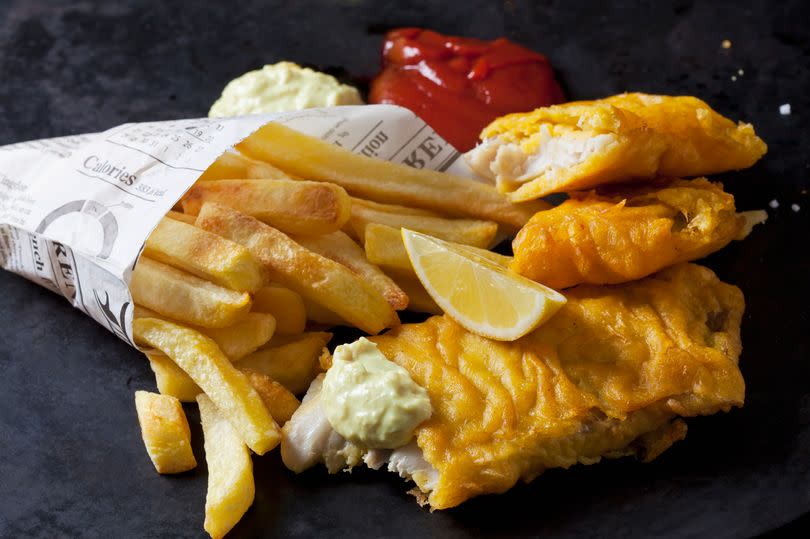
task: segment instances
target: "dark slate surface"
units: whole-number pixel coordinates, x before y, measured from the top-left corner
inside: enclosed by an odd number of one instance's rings
[[[415,2],[406,7],[383,1],[281,2],[198,2],[183,10],[173,2],[89,2],[6,0],[0,2],[0,143],[99,130],[124,122],[202,116],[227,81],[244,71],[283,59],[343,69],[359,82],[375,74],[382,30],[399,25],[427,26],[450,33],[490,38],[505,35],[547,54],[558,69],[571,98],[591,98],[625,90],[696,94],[732,117],[752,121],[771,148],[767,158],[751,170],[723,177],[742,209],[765,208],[773,198],[781,203],[764,227],[706,262],[725,280],[741,286],[747,298],[742,366],[748,386],[746,408],[723,415],[689,421],[689,437],[649,466],[623,460],[550,473],[507,494],[476,499],[455,510],[432,514],[415,506],[398,479],[364,471],[329,479],[321,469],[293,478],[275,455],[256,460],[257,495],[254,506],[234,531],[232,537],[537,535],[560,537],[742,537],[776,528],[810,510],[810,400],[809,233],[810,112],[810,14],[803,1],[709,2],[467,2],[454,8],[444,2]],[[179,478],[155,475],[139,437],[131,392],[155,387],[144,359],[61,299],[13,275],[0,272],[0,537],[202,537],[205,470],[197,412],[188,408],[200,468]],[[777,112],[781,103],[792,103],[793,115],[784,117]],[[734,43],[728,51],[719,46],[724,38]],[[797,533],[800,523],[783,533]]]

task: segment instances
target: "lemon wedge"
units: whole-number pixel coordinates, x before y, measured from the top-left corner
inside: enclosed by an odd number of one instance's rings
[[[401,232],[404,244],[416,274],[426,290],[443,311],[468,330],[479,335],[498,340],[509,341],[515,340],[528,333],[554,315],[566,302],[565,297],[554,290],[516,274],[497,262],[495,257],[485,257],[471,247],[449,242],[403,228]]]

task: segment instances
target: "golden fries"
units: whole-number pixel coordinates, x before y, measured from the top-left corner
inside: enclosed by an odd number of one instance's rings
[[[344,187],[350,194],[383,203],[400,204],[438,211],[446,214],[466,216],[497,221],[516,229],[524,225],[533,214],[549,207],[546,203],[539,201],[517,204],[510,201],[493,186],[439,172],[413,168],[403,165],[354,154],[337,146],[303,134],[275,122],[270,122],[237,145],[244,154],[269,163],[295,175],[309,179],[332,182]]]
[[[260,398],[243,373],[239,372],[219,349],[214,341],[198,332],[160,319],[142,318],[133,320],[133,330],[136,341],[157,348],[177,363],[212,400],[238,431],[247,445],[258,454],[263,454],[276,446],[280,440],[280,430],[268,412]]]
[[[492,221],[482,221],[466,219],[448,219],[437,217],[431,217],[395,214],[375,210],[361,206],[352,207],[350,222],[361,242],[365,242],[365,229],[368,224],[373,223],[382,224],[396,228],[407,228],[446,240],[482,248],[487,248],[491,246],[498,230],[498,224]]]
[[[390,271],[392,270],[409,275],[416,276],[401,237],[400,229],[376,223],[369,223],[365,228],[365,238],[364,247],[367,258],[370,262]]]
[[[170,358],[161,352],[153,350],[144,352],[149,361],[156,378],[156,384],[160,393],[164,395],[168,395],[176,398],[181,402],[196,402],[196,398],[202,391],[196,383]]]
[[[283,426],[291,417],[300,404],[300,401],[288,390],[281,384],[272,379],[266,375],[250,369],[242,369],[251,384],[260,396],[276,422]]]
[[[178,399],[171,396],[152,393],[144,391],[135,391],[135,406],[142,433],[142,437],[148,454],[157,472],[161,474],[171,474],[184,472],[195,468],[197,463],[192,450],[190,440],[190,429],[184,412]]]
[[[283,179],[288,177],[285,173],[265,162],[249,158],[237,152],[230,151],[223,154],[206,169],[197,181],[202,181],[224,179],[245,179],[249,178],[254,179]]]
[[[271,314],[276,318],[276,333],[283,334],[300,334],[305,330],[307,315],[303,299],[298,293],[278,285],[268,285],[257,291],[253,298],[252,311]]]
[[[208,485],[206,497],[204,528],[213,539],[221,539],[234,527],[252,504],[255,496],[255,488],[251,456],[245,444],[226,417],[210,398],[201,393],[198,398],[198,402],[204,438],[204,445],[208,474]]]
[[[368,223],[365,227],[365,240],[364,247],[367,259],[372,263],[382,267],[387,270],[416,277],[402,240],[400,229],[377,223]],[[508,266],[511,258],[484,249],[468,246],[472,250],[481,256],[501,265]]]
[[[380,293],[357,277],[346,267],[304,248],[283,233],[257,220],[230,208],[214,203],[207,203],[202,208],[196,222],[200,227],[242,244],[284,284],[291,287],[304,296],[321,304],[355,326],[373,335],[385,328],[398,325],[399,320],[395,312]]]
[[[166,215],[167,218],[193,225],[196,218],[196,216],[191,215],[176,211],[170,210]]]
[[[336,314],[317,303],[308,299],[304,298],[304,302],[306,313],[306,317],[309,321],[314,322],[319,325],[330,327],[339,326],[349,326],[351,325]]]
[[[163,218],[151,233],[144,246],[144,255],[225,287],[238,291],[254,292],[264,284],[264,276],[262,268],[244,246],[201,229],[191,224],[168,218]]]
[[[386,204],[355,197],[351,197],[352,207],[364,207],[373,210],[400,215],[408,215],[434,217],[442,217],[442,214],[428,210],[393,204]]]
[[[415,275],[413,276],[396,276],[395,280],[400,287],[407,293],[410,300],[408,308],[409,311],[433,314],[438,315],[444,313],[424,288],[422,284]]]
[[[275,332],[276,322],[275,318],[270,314],[255,312],[248,312],[232,325],[224,328],[203,328],[195,326],[180,324],[189,327],[213,339],[219,347],[231,361],[235,361],[254,351],[269,341]],[[155,312],[136,304],[134,311],[134,318],[160,318],[170,322],[174,321]]]
[[[276,320],[274,316],[266,313],[251,312],[244,315],[241,319],[231,326],[224,328],[204,328],[201,332],[213,339],[225,355],[232,361],[237,361],[264,345],[273,337],[276,326]]]
[[[319,370],[318,365],[318,360],[324,348],[331,338],[333,334],[324,332],[310,332],[284,340],[277,344],[271,343],[266,347],[260,349],[246,357],[237,363],[237,367],[242,370],[247,369],[264,374],[281,384],[294,394],[304,393]]]
[[[390,305],[396,310],[402,310],[406,308],[408,303],[408,298],[404,292],[398,288],[396,284],[376,266],[368,261],[362,247],[358,245],[345,233],[340,231],[329,234],[316,236],[302,236],[294,238],[298,243],[310,250],[345,266],[383,295]]]
[[[249,294],[227,289],[141,255],[132,275],[130,291],[135,302],[175,320],[205,327],[225,327],[233,324],[250,309],[251,301]]]
[[[217,202],[237,209],[241,212],[256,218],[284,232],[294,234],[322,234],[339,230],[347,221],[350,215],[351,201],[343,188],[330,183],[288,180],[234,180],[199,181],[185,194],[182,203],[185,213],[198,214],[203,204],[207,202]]]

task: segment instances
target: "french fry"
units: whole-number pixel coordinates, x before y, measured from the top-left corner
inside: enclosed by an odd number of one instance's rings
[[[171,396],[176,398],[182,402],[196,402],[196,398],[202,391],[196,383],[170,358],[161,352],[153,350],[149,350],[144,352],[155,375],[156,383],[158,390],[161,394]]]
[[[340,229],[350,217],[351,200],[342,187],[329,183],[291,180],[242,180],[235,179],[198,182],[187,192],[182,201],[184,212],[197,215],[205,202],[214,202],[227,205],[270,225],[286,233],[295,234],[321,234],[333,232]]]
[[[394,278],[398,284],[408,295],[410,299],[408,309],[409,311],[433,314],[438,315],[444,313],[424,288],[421,282],[415,276],[411,276],[401,275]]]
[[[190,430],[186,417],[179,400],[175,397],[143,391],[135,391],[135,405],[144,443],[148,454],[157,472],[161,474],[171,474],[184,472],[195,468],[197,464],[190,443]]]
[[[294,394],[304,393],[318,371],[318,361],[322,351],[331,338],[332,334],[324,332],[310,332],[287,339],[278,344],[271,343],[266,347],[260,349],[241,360],[236,365],[241,370],[247,369],[261,373],[278,382]]]
[[[400,234],[400,229],[376,223],[369,223],[365,228],[365,237],[364,248],[368,260],[388,271],[393,270],[416,277]]]
[[[371,262],[389,271],[393,271],[414,277],[416,277],[402,239],[400,229],[377,223],[370,223],[365,226],[365,240],[364,247],[367,259]],[[477,254],[501,265],[507,266],[512,258],[483,249],[467,246]]]
[[[219,349],[214,341],[198,332],[160,319],[141,318],[133,320],[133,331],[137,342],[156,348],[171,358],[179,367],[183,369],[216,405],[219,410],[226,416],[248,446],[259,455],[264,454],[280,442],[280,430],[244,374],[237,370],[230,361]]]
[[[196,216],[191,215],[176,211],[170,210],[166,215],[166,217],[178,221],[193,225],[196,218]]]
[[[276,318],[276,334],[301,334],[305,329],[307,317],[304,302],[300,294],[282,286],[272,284],[262,288],[256,292],[253,298],[252,311],[271,314]]]
[[[177,321],[212,328],[232,325],[250,310],[251,300],[248,293],[230,290],[151,259],[142,255],[133,271],[129,289],[135,302]]]
[[[223,154],[206,169],[198,179],[198,181],[247,178],[260,179],[264,178],[271,179],[283,179],[288,177],[284,172],[265,162],[249,158],[237,152],[230,151]]]
[[[231,361],[237,361],[267,343],[274,335],[276,324],[275,316],[265,313],[251,312],[246,314],[233,325],[226,328],[206,328],[202,332],[213,339]]]
[[[345,266],[383,295],[390,305],[396,310],[402,310],[406,308],[408,303],[408,298],[403,291],[399,289],[395,283],[376,266],[368,261],[363,249],[358,245],[347,235],[340,231],[318,236],[304,236],[294,237],[295,241],[310,250]]]
[[[221,539],[235,526],[253,503],[255,492],[252,461],[249,450],[226,416],[207,395],[202,394],[197,397],[204,438],[204,445],[208,474],[208,484],[206,498],[204,528],[213,539]]]
[[[285,285],[334,312],[353,325],[371,334],[376,334],[385,328],[399,325],[399,320],[395,312],[380,293],[352,273],[348,268],[303,247],[281,232],[255,219],[225,206],[208,202],[201,210],[196,223],[200,227],[242,244]]]
[[[376,202],[369,200],[355,197],[351,197],[352,207],[359,206],[365,207],[373,210],[400,215],[408,215],[432,217],[443,217],[443,215],[433,211],[394,204],[387,204]]]
[[[300,401],[288,390],[281,384],[272,379],[266,375],[250,369],[243,369],[242,372],[244,372],[248,379],[262,399],[264,403],[277,423],[283,426],[291,417],[300,404]]]
[[[267,313],[249,312],[232,325],[224,328],[204,328],[188,325],[187,326],[213,339],[226,356],[232,361],[236,361],[249,354],[268,342],[272,338],[275,331],[276,323],[275,317]],[[175,321],[136,304],[134,311],[134,318],[159,318],[171,322]]]
[[[339,326],[350,326],[350,324],[333,312],[324,307],[318,303],[305,298],[304,302],[307,320],[321,325],[330,327]]]
[[[263,269],[244,246],[190,224],[169,218],[163,218],[147,239],[144,248],[144,254],[152,259],[169,265],[233,290],[253,292],[264,284],[264,276]]]
[[[395,214],[382,212],[361,206],[352,207],[350,222],[361,242],[365,242],[365,228],[370,223],[382,224],[399,229],[404,227],[449,241],[484,248],[490,247],[498,231],[498,224],[492,221],[484,221],[465,219],[448,219],[437,217],[430,217]]]
[[[523,226],[536,212],[546,209],[550,206],[540,200],[527,203],[514,203],[490,185],[440,172],[413,168],[403,165],[355,154],[337,146],[306,135],[275,122],[264,125],[236,147],[246,155],[269,163],[289,173],[312,180],[332,182],[342,186],[352,195],[384,203],[399,204],[432,210],[452,215],[492,220],[508,225],[515,230]]]

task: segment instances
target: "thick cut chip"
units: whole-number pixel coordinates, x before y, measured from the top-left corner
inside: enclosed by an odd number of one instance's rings
[[[246,314],[238,321],[232,325],[224,328],[206,328],[188,325],[189,327],[213,339],[226,356],[233,361],[240,359],[268,342],[274,334],[276,323],[275,318],[270,314],[258,312],[251,312]],[[134,318],[159,318],[172,322],[176,321],[136,304],[134,311]]]
[[[409,296],[409,302],[407,310],[414,312],[418,312],[432,314],[442,314],[443,311],[428,293],[422,284],[414,274],[414,276],[404,275],[395,275],[394,278],[398,285]]]
[[[193,225],[195,220],[196,220],[196,216],[191,215],[183,213],[178,211],[170,210],[166,215],[166,217],[178,221]]]
[[[348,221],[350,214],[351,200],[342,187],[330,183],[288,180],[241,180],[235,179],[198,182],[187,192],[182,201],[184,212],[197,215],[205,202],[215,202],[229,206],[269,224],[278,229],[291,234],[323,234],[337,231]]]
[[[129,288],[135,302],[175,320],[200,326],[213,328],[231,326],[250,310],[251,300],[248,293],[230,290],[144,256],[141,256],[132,274]]]
[[[446,240],[482,248],[491,247],[498,230],[498,224],[492,221],[483,221],[467,219],[447,219],[439,217],[430,217],[407,215],[400,215],[379,211],[361,206],[352,207],[352,214],[350,222],[361,242],[365,242],[365,229],[371,223],[383,224],[397,229],[406,228]]]
[[[148,350],[144,352],[155,375],[156,383],[158,390],[161,394],[171,396],[176,398],[182,402],[196,402],[196,398],[202,391],[186,372],[181,369],[173,360],[161,352],[154,350]]]
[[[280,124],[271,121],[239,144],[238,148],[248,155],[268,162],[290,173],[312,180],[332,182],[342,186],[352,195],[384,203],[399,204],[432,210],[451,215],[493,220],[516,229],[521,226],[536,212],[549,206],[539,200],[528,204],[514,204],[493,187],[476,181],[426,169],[419,169],[355,154],[334,145],[303,134]]]
[[[612,284],[636,280],[675,263],[698,259],[723,247],[739,236],[747,221],[746,217],[735,213],[734,197],[723,191],[722,186],[703,179],[660,181],[652,185],[605,187],[596,192],[574,194],[558,207],[536,214],[519,233],[513,243],[514,259],[510,266],[515,272],[554,288],[565,288],[582,283],[597,284]]]
[[[278,382],[266,375],[250,369],[242,369],[277,423],[281,426],[288,421],[299,406],[300,402],[295,395]]]
[[[350,324],[333,312],[327,309],[318,303],[307,299],[304,299],[307,320],[318,325],[329,327],[342,326],[350,326]]]
[[[144,254],[153,259],[175,267],[197,276],[233,290],[253,292],[263,285],[264,277],[262,268],[244,246],[190,224],[173,219],[163,218],[151,233],[144,246]]]
[[[253,218],[225,206],[208,202],[201,210],[196,225],[245,245],[252,254],[272,272],[273,278],[339,315],[353,325],[371,334],[376,334],[385,328],[398,325],[399,321],[395,311],[378,291],[351,272],[348,268],[303,247],[281,232]]]
[[[249,158],[237,152],[230,151],[223,154],[203,172],[198,181],[216,180],[223,179],[240,179],[244,178],[259,179],[283,179],[288,177],[284,172],[276,168],[265,162]]]
[[[400,229],[377,223],[369,223],[365,228],[365,242],[364,247],[368,260],[374,264],[401,274],[415,276],[413,268],[402,240]],[[469,246],[479,255],[505,267],[511,262],[511,258],[485,249],[481,249]]]
[[[251,353],[268,342],[274,335],[276,324],[275,316],[265,313],[249,312],[233,325],[226,328],[207,328],[203,332],[214,340],[229,359],[236,361]]]
[[[532,112],[511,114],[497,119],[482,131],[483,142],[465,155],[472,168],[495,181],[500,191],[508,192],[514,201],[524,201],[554,193],[589,189],[603,184],[664,176],[692,177],[751,167],[768,149],[750,124],[735,123],[716,112],[706,103],[694,97],[626,93],[594,101],[573,102],[538,109]]]
[[[373,210],[398,215],[424,216],[429,217],[444,217],[444,215],[433,211],[401,205],[381,203],[355,197],[351,197],[352,207],[364,207]]]
[[[191,446],[189,425],[179,400],[173,396],[152,393],[144,391],[135,391],[135,398],[136,411],[141,428],[143,440],[150,458],[158,473],[165,474],[181,473],[195,468],[197,464]]]
[[[283,334],[300,334],[305,330],[307,316],[303,300],[300,294],[282,286],[272,284],[262,288],[253,295],[253,311],[271,314],[276,318],[276,333]]]
[[[320,370],[318,360],[324,348],[331,338],[333,334],[325,332],[311,332],[274,342],[246,357],[237,364],[240,369],[249,369],[266,375],[280,383],[294,394],[299,394],[305,391],[311,382]]]
[[[384,296],[390,305],[396,310],[406,309],[408,302],[408,298],[402,290],[377,266],[369,262],[362,248],[358,245],[345,233],[339,231],[330,234],[315,236],[301,236],[294,238],[297,242],[310,250],[335,261],[349,268],[355,275],[364,280]]]
[[[221,539],[235,526],[253,503],[255,492],[252,461],[248,448],[225,416],[208,396],[201,394],[198,398],[208,473],[208,486],[206,495],[204,528],[213,539]]]
[[[211,339],[193,330],[159,319],[140,318],[133,321],[133,331],[137,342],[151,346],[161,351],[177,363],[212,400],[233,425],[247,445],[258,454],[264,454],[280,442],[280,429],[268,412],[261,399],[242,372],[237,370]]]

